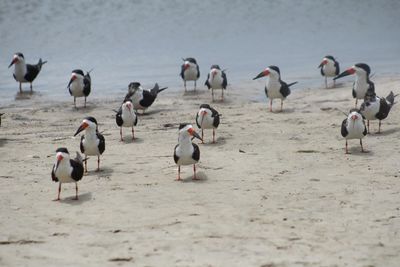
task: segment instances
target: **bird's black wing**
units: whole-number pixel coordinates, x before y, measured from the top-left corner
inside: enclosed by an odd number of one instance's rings
[[[363,135],[366,136],[368,132],[367,129],[366,124],[365,126],[365,122],[363,119],[363,124],[364,128]]]
[[[320,72],[322,76],[325,76],[325,74],[323,70],[324,68],[322,67],[324,66],[320,67]]]
[[[118,111],[116,113],[116,124],[121,127],[123,123],[122,114],[122,108],[120,107]]]
[[[174,149],[174,153],[173,158],[174,156],[174,161],[177,165],[177,163],[179,159],[179,158],[176,153],[176,148],[177,148],[179,144],[177,144]]]
[[[136,126],[138,122],[138,115],[134,110],[135,114],[135,117],[134,126]]]
[[[83,92],[86,97],[90,94],[91,90],[91,78],[88,72],[84,77],[84,81],[83,79],[84,85]]]
[[[380,103],[379,112],[375,115],[377,119],[381,120],[385,119],[388,115],[390,111],[391,107],[384,98],[380,98]]]
[[[154,95],[149,92],[150,91],[144,90],[143,93],[143,98],[139,103],[141,106],[147,108],[152,105],[155,100],[157,95]]]
[[[81,153],[86,153],[84,152],[85,150],[83,144],[84,139],[84,135],[82,135],[81,138],[80,145],[80,149]]]
[[[367,81],[369,85],[369,89],[368,87],[367,91],[375,92],[375,87],[373,82],[369,80]]]
[[[280,94],[281,92],[282,96],[286,98],[291,92],[289,87],[288,84],[282,81],[280,81],[281,83]]]
[[[356,98],[357,96],[355,89],[355,82],[353,82],[353,86],[352,93],[353,98]]]
[[[344,138],[345,137],[348,135],[347,127],[346,129],[347,123],[347,119],[344,119],[341,126],[341,134]]]
[[[338,62],[336,60],[334,64],[335,70],[335,74],[336,76],[339,75],[340,71],[340,67]]]
[[[17,75],[13,74],[14,79],[17,81],[16,76]]]
[[[198,121],[199,117],[199,115],[197,112],[196,117],[196,123],[199,129],[200,127],[201,129],[201,126]]]
[[[205,83],[205,84],[208,88],[209,90],[211,87],[211,86],[209,82],[210,74],[207,75],[207,79]]]
[[[75,181],[77,182],[78,181],[83,177],[84,170],[83,165],[79,162],[75,160],[70,159],[70,163],[73,169],[72,173],[71,174],[71,178]]]
[[[102,154],[105,150],[105,139],[103,135],[101,133],[97,132],[96,134],[100,141],[98,147],[100,154]]]
[[[197,144],[192,143],[194,150],[192,157],[195,161],[199,161],[200,157],[200,150]]]
[[[31,82],[36,78],[40,71],[40,68],[38,64],[36,65],[27,64],[27,72],[24,77],[26,81]]]
[[[197,72],[197,78],[201,77],[200,76],[200,72],[199,67],[200,66],[196,65],[197,69],[198,74]]]
[[[228,83],[227,80],[226,74],[223,70],[222,72],[222,80],[223,78],[222,87],[224,89],[226,89]]]
[[[212,111],[212,116],[214,119],[213,125],[216,129],[219,126],[220,122],[220,115],[215,109],[210,107],[211,113]]]
[[[180,75],[183,80],[184,78],[184,70],[185,72],[184,63],[181,67],[181,70]]]
[[[55,165],[53,165],[52,172],[51,173],[52,181],[57,182],[59,181],[57,177],[55,176],[55,172],[54,171]]]

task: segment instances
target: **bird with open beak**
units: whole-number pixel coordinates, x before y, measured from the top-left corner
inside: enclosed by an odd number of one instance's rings
[[[78,187],[77,183],[83,176],[84,169],[83,168],[83,161],[81,155],[77,152],[76,159],[71,159],[68,150],[65,148],[58,148],[56,151],[56,162],[53,166],[51,174],[53,182],[59,182],[58,195],[56,201],[60,200],[61,188],[61,183],[75,183],[76,195],[74,200],[78,200]]]
[[[105,139],[103,135],[98,131],[98,125],[97,120],[93,117],[86,117],[81,124],[74,135],[75,136],[79,134],[80,132],[85,131],[85,134],[81,136],[80,147],[81,153],[85,154],[85,172],[87,172],[87,157],[92,155],[98,157],[98,166],[97,171],[100,171],[100,155],[102,155],[105,150]]]
[[[174,160],[178,167],[178,176],[177,180],[182,180],[180,175],[181,171],[181,165],[193,165],[193,172],[194,170],[193,180],[198,180],[196,173],[196,164],[200,158],[200,152],[199,148],[197,144],[192,143],[191,138],[197,138],[202,141],[202,139],[196,132],[191,124],[180,124],[179,128],[179,132],[178,143],[174,149]]]
[[[360,112],[356,109],[352,109],[349,114],[347,118],[343,120],[341,127],[341,133],[342,135],[346,140],[345,148],[346,154],[349,154],[348,149],[348,140],[353,139],[359,139],[360,141],[361,148],[361,152],[365,152],[363,147],[362,138],[364,138],[367,134],[367,130],[364,119]]]
[[[268,99],[270,99],[269,111],[272,112],[272,108],[273,100],[277,98],[281,100],[281,107],[280,111],[284,110],[283,109],[283,100],[291,94],[290,87],[298,82],[294,82],[289,84],[281,80],[280,69],[276,66],[269,66],[263,71],[258,74],[253,80],[268,76],[269,78],[265,86],[265,93]]]
[[[204,129],[213,129],[213,143],[215,143],[215,131],[218,127],[220,123],[220,114],[213,108],[210,105],[206,104],[202,104],[197,114],[196,115],[196,122],[197,126],[201,129],[201,135],[202,143],[204,143]]]
[[[334,80],[341,78],[346,76],[355,74],[356,78],[353,84],[352,94],[355,99],[355,108],[357,108],[358,99],[364,99],[366,95],[367,91],[374,92],[375,92],[375,89],[374,84],[370,79],[370,75],[371,71],[369,66],[367,64],[363,63],[358,63],[344,71],[334,78]]]
[[[325,88],[328,88],[328,83],[327,78],[329,77],[333,77],[337,76],[340,72],[340,69],[338,61],[336,61],[334,57],[330,55],[328,55],[324,57],[318,68],[320,68],[321,75],[325,77]],[[333,87],[335,87],[335,80],[333,80]]]

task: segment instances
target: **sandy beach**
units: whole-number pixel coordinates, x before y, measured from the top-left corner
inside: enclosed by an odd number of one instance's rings
[[[192,167],[182,167],[183,182],[174,181],[178,172],[172,157],[179,122],[193,122],[200,103],[210,103],[211,96],[204,88],[185,94],[178,88],[162,92],[152,107],[140,117],[135,133],[138,139],[131,143],[129,130],[125,129],[125,142],[119,141],[119,132],[112,109],[118,108],[124,96],[106,99],[90,97],[87,109],[74,110],[72,99],[50,102],[37,95],[29,100],[20,100],[0,109],[5,113],[0,130],[0,213],[0,266],[257,266],[261,267],[300,266],[396,266],[400,263],[399,220],[400,216],[399,127],[399,106],[395,105],[390,115],[383,123],[381,135],[375,134],[378,124],[375,120],[371,125],[372,133],[363,139],[368,153],[361,153],[358,140],[350,141],[350,155],[344,153],[344,140],[340,134],[340,124],[345,117],[343,113],[354,106],[349,82],[344,82],[337,89],[302,88],[300,83],[284,104],[284,113],[270,113],[263,92],[264,80],[229,87],[225,102],[211,103],[222,115],[221,124],[217,132],[217,144],[211,144],[211,130],[205,133],[206,144],[200,145],[201,157],[198,167],[200,181],[192,182]],[[93,156],[88,162],[89,172],[79,183],[79,201],[72,200],[75,193],[73,184],[64,184],[60,202],[51,201],[57,196],[57,184],[51,181],[50,173],[57,147],[67,147],[71,153],[79,150],[79,137],[72,138],[82,119],[87,115],[95,116],[106,139],[106,150],[102,158],[101,172],[95,172],[96,160]],[[398,93],[398,77],[378,76],[374,78],[377,94],[385,96],[392,90]],[[260,101],[250,100],[247,95],[259,95]]]

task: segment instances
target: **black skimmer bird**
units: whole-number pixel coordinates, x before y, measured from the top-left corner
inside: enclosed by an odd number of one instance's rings
[[[194,90],[196,90],[196,83],[200,76],[200,72],[199,67],[195,59],[193,58],[185,58],[187,59],[183,59],[184,63],[181,67],[181,71],[180,75],[182,78],[184,82],[185,93],[187,91],[186,82],[189,81],[194,81]]]
[[[122,128],[125,127],[131,127],[132,131],[132,140],[134,140],[135,139],[134,134],[134,126],[136,126],[138,122],[138,117],[134,109],[133,108],[133,104],[131,98],[130,100],[130,95],[129,92],[118,111],[116,111],[116,123],[120,128],[120,133],[121,141],[123,141],[122,132]]]
[[[332,55],[328,55],[326,56],[325,56],[319,66],[321,73],[321,75],[325,77],[325,88],[328,88],[327,79],[329,77],[334,77],[340,74],[340,69],[339,64]],[[335,80],[333,80],[333,87],[335,87]]]
[[[197,180],[196,171],[196,166],[195,164],[199,161],[200,157],[200,151],[198,145],[191,142],[191,136],[202,140],[200,136],[196,132],[191,124],[180,124],[179,128],[179,132],[178,143],[175,147],[174,152],[174,160],[178,167],[178,176],[177,180],[181,180],[180,173],[180,169],[181,165],[192,165],[193,163],[193,167],[194,173],[193,180]]]
[[[269,78],[266,84],[265,89],[266,96],[270,99],[270,107],[269,109],[271,113],[272,111],[272,107],[273,99],[277,98],[281,99],[281,112],[283,108],[283,100],[291,93],[290,88],[293,85],[297,83],[297,81],[289,84],[281,80],[280,69],[276,66],[269,66],[263,71],[258,74],[253,80],[255,80],[262,77],[269,76]]]
[[[83,176],[84,169],[83,166],[83,161],[81,155],[77,152],[76,159],[71,159],[67,148],[58,148],[56,151],[56,162],[53,166],[51,175],[54,182],[59,182],[58,195],[56,201],[60,200],[61,186],[62,183],[75,183],[76,195],[75,199],[78,200],[78,187],[77,183]]]
[[[133,106],[135,110],[143,110],[143,114],[147,108],[151,106],[157,97],[158,93],[168,88],[169,87],[159,88],[157,82],[152,90],[144,90],[139,82],[132,82],[131,84],[130,82],[128,89],[128,93],[132,99]]]
[[[359,110],[355,109],[351,109],[349,114],[347,118],[343,120],[341,127],[341,132],[342,136],[346,139],[346,154],[348,154],[348,140],[353,139],[360,139],[361,151],[364,152],[362,141],[362,138],[367,134],[367,130],[363,116],[360,114]]]
[[[358,63],[344,71],[334,78],[334,80],[344,77],[349,75],[356,74],[356,78],[354,83],[353,84],[353,88],[352,92],[353,98],[354,98],[356,99],[355,104],[356,109],[357,107],[358,99],[364,99],[366,94],[368,90],[372,92],[376,92],[375,91],[374,83],[369,79],[370,71],[371,73],[370,68],[367,64],[363,63]]]
[[[215,129],[219,127],[220,121],[220,114],[213,108],[210,105],[206,104],[202,104],[196,116],[196,123],[199,128],[201,128],[202,134],[201,133],[202,144],[204,139],[204,129],[213,129],[213,143],[215,143]]]
[[[224,90],[226,90],[227,84],[227,79],[225,71],[220,69],[219,65],[212,65],[208,74],[205,84],[208,88],[212,90],[212,101],[214,101],[214,90],[217,89],[221,89],[222,93],[221,98],[222,102],[224,99]]]
[[[72,71],[71,77],[67,87],[69,89],[70,95],[74,97],[74,105],[76,109],[76,98],[79,97],[84,97],[84,107],[86,107],[86,99],[90,93],[91,91],[91,82],[90,71],[86,73],[86,76],[84,73],[81,69],[76,69]]]
[[[25,62],[24,55],[21,53],[15,53],[12,61],[8,67],[9,69],[13,64],[14,66],[14,71],[13,76],[16,81],[20,83],[19,84],[20,93],[22,93],[22,83],[30,82],[30,88],[31,92],[33,91],[32,84],[32,83],[38,75],[41,70],[42,66],[48,61],[42,61],[41,57],[36,65],[26,64]]]
[[[385,119],[388,115],[391,109],[394,104],[395,98],[398,95],[394,95],[392,90],[386,98],[376,96],[375,92],[371,91],[367,91],[364,101],[361,105],[360,109],[360,113],[367,119],[367,128],[369,134],[369,120],[379,120],[379,126],[378,133],[380,133],[381,127],[381,121]]]
[[[84,130],[85,130],[85,134],[81,138],[80,145],[80,149],[83,154],[85,154],[85,172],[87,172],[87,157],[92,155],[98,157],[98,166],[97,171],[100,171],[100,156],[105,150],[105,139],[103,135],[98,131],[98,123],[94,117],[86,117],[81,124],[74,135],[75,136]]]

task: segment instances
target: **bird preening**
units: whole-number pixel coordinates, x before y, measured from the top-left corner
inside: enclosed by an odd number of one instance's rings
[[[328,88],[328,82],[327,78],[330,77],[334,77],[338,75],[339,75],[340,71],[339,63],[333,56],[329,55],[328,55],[324,57],[318,68],[320,68],[321,75],[325,77],[325,88]],[[333,87],[335,87],[335,82],[336,80],[334,78],[333,83]]]
[[[138,82],[131,82],[128,87],[128,92],[129,98],[133,99],[132,100],[133,106],[136,111],[141,109],[143,113],[144,113],[146,109],[150,107],[153,104],[159,93],[167,89],[168,87],[159,88],[159,85],[156,83],[154,87],[150,90],[146,90],[142,88],[141,84]]]

